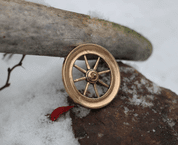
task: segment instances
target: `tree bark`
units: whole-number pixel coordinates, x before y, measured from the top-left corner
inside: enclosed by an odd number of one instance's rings
[[[134,60],[146,60],[151,55],[152,51],[152,44],[143,36],[127,27],[111,22],[104,20],[94,18],[90,18],[90,16],[67,11],[62,10],[42,5],[24,1],[25,0],[1,0],[0,3],[0,52],[7,53],[13,53],[31,55],[38,55],[51,56],[66,57],[69,52],[78,45],[86,43],[92,43],[100,45],[104,47],[110,51],[113,56],[117,59]],[[92,57],[88,59],[93,59]]]

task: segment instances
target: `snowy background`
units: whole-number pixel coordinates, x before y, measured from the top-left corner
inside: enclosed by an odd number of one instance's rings
[[[56,122],[51,121],[44,115],[51,113],[55,108],[68,105],[67,100],[67,94],[64,88],[61,75],[63,59],[64,58],[32,56],[26,56],[23,62],[24,70],[21,66],[17,68],[12,72],[10,81],[11,85],[10,87],[0,91],[0,141],[1,145],[66,145],[70,144],[75,145],[79,144],[72,131],[71,123],[71,119],[69,116],[69,112],[64,116],[63,116]],[[134,2],[131,0],[112,0],[108,1],[104,0],[87,0],[83,1],[79,0],[67,0],[63,1],[57,0],[30,0],[30,1],[44,4],[45,5],[84,14],[89,14],[95,17],[103,18],[126,26],[140,33],[151,41],[153,45],[153,54],[147,61],[143,62],[122,61],[133,66],[134,67],[149,79],[158,85],[169,89],[178,94],[178,43],[178,8],[178,0],[152,0],[148,1],[136,0]],[[15,55],[9,60],[1,60],[4,54],[0,53],[0,86],[4,85],[7,75],[7,68],[15,65],[21,59],[21,55]],[[87,113],[91,110],[87,109],[83,112]]]

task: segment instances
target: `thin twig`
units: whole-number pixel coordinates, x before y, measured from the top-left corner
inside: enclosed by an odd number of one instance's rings
[[[9,56],[9,58],[8,56],[7,61],[11,59],[14,54],[12,53],[4,53],[3,56],[2,60],[4,60],[6,56],[10,55]]]
[[[8,53],[4,53],[3,56],[2,60],[5,58]]]
[[[2,88],[1,86],[0,91],[4,89],[5,88],[10,86],[10,83],[9,82],[11,73],[13,70],[14,69],[19,66],[22,66],[22,62],[24,59],[25,55],[23,55],[19,63],[12,67],[13,68],[8,68],[7,72],[8,71],[7,81],[6,79],[6,83]]]

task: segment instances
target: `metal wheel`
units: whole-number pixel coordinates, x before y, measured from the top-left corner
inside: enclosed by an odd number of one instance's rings
[[[105,106],[111,102],[115,97],[119,89],[120,85],[120,74],[118,65],[114,58],[110,53],[109,51],[102,47],[98,45],[94,44],[82,44],[73,49],[64,60],[62,71],[62,77],[65,89],[69,96],[77,103],[88,108],[95,109],[101,108]],[[97,72],[97,68],[101,59],[105,61],[106,62],[109,69],[102,71]],[[96,64],[95,62],[94,67],[91,67],[88,62],[87,57],[88,53],[90,55],[96,55],[97,57]],[[86,96],[86,95],[89,85],[93,85],[93,87],[95,91],[96,97],[94,98],[90,98]],[[74,67],[84,74],[84,76],[76,79],[74,81],[72,73]],[[75,64],[76,60],[80,58],[80,57],[84,57],[85,62],[86,66],[86,70],[82,68]],[[100,78],[101,75],[106,73],[110,73],[110,83],[109,85],[104,82]],[[84,86],[84,91],[82,92],[77,89],[75,83],[79,82],[80,81],[86,81],[86,86]],[[97,87],[97,83],[107,88],[107,90],[105,94],[101,96],[99,95]]]

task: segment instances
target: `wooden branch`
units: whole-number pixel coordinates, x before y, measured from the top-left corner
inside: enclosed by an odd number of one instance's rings
[[[0,0],[0,52],[7,53],[34,55],[66,57],[71,50],[80,44],[88,43],[92,43],[100,45],[109,50],[113,56],[117,59],[134,60],[145,60],[151,55],[152,51],[152,46],[150,42],[144,37],[130,28],[111,22],[104,20],[94,18],[90,18],[90,16],[67,11],[62,10],[42,5],[24,1],[25,0]],[[87,59],[93,59],[92,57]]]
[[[9,82],[11,73],[16,67],[21,66],[22,66],[22,61],[24,60],[25,56],[26,55],[23,55],[19,63],[12,67],[13,68],[8,68],[7,72],[8,70],[8,74],[7,79],[5,85],[0,88],[0,91],[4,89],[5,88],[10,86],[10,83]]]

